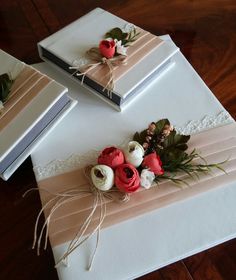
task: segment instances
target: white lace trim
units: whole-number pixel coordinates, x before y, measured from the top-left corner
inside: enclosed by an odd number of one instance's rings
[[[73,66],[78,67],[78,68],[88,64],[91,63],[91,60],[90,60],[85,57],[81,57],[79,58],[74,60],[72,63]]]
[[[205,116],[203,119],[199,120],[193,120],[189,122],[184,126],[181,127],[175,126],[176,131],[180,134],[187,135],[192,135],[208,129],[223,125],[228,124],[234,121],[230,114],[228,112],[224,111],[223,111],[216,116]]]
[[[97,158],[99,154],[99,151],[93,150],[83,155],[79,155],[75,154],[64,160],[54,160],[44,166],[38,166],[34,167],[35,177],[36,175],[37,180],[41,180],[46,178],[51,177],[68,172],[74,170],[78,168],[82,168],[89,164],[96,164]],[[178,133],[186,135],[191,135],[197,133],[201,131],[230,123],[233,122],[233,119],[228,112],[224,111],[219,114],[220,115],[214,116],[206,116],[201,120],[191,121],[182,127],[175,127]],[[119,147],[123,147],[131,140],[125,140]]]
[[[96,164],[96,160],[99,154],[99,151],[94,150],[89,152],[84,155],[80,155],[76,154],[72,155],[68,158],[64,160],[58,159],[59,160],[54,160],[44,166],[38,166],[34,167],[34,172],[37,179],[37,180],[41,180],[50,177],[65,173],[74,170],[78,168],[82,168],[89,164]]]

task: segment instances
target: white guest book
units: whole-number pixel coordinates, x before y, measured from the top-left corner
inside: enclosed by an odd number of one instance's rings
[[[0,176],[6,181],[19,166],[30,154],[39,142],[60,119],[65,116],[76,103],[67,94],[67,88],[58,83],[42,73],[20,61],[1,50],[0,51],[0,75],[7,73],[13,81],[8,98],[4,103],[0,113]]]
[[[78,279],[105,279],[109,280],[132,279],[188,256],[223,242],[236,236],[236,208],[234,198],[236,194],[235,147],[235,125],[234,121],[208,88],[181,53],[177,52],[173,57],[174,65],[163,75],[149,86],[144,94],[135,99],[127,110],[118,113],[98,99],[89,95],[89,91],[45,63],[36,65],[42,72],[46,73],[68,87],[71,97],[78,99],[79,104],[38,147],[32,154],[32,159],[37,180],[40,186],[47,180],[72,171],[94,162],[96,158],[96,152],[109,145],[119,145],[131,138],[134,132],[144,130],[149,123],[166,117],[176,126],[178,131],[187,134],[196,134],[190,141],[191,148],[196,147],[210,160],[222,160],[230,154],[231,158],[225,167],[229,172],[229,176],[219,172],[216,179],[210,178],[194,182],[193,186],[181,189],[165,183],[167,189],[174,188],[175,192],[169,192],[159,198],[155,207],[134,217],[106,228],[102,230],[99,245],[91,271],[86,270],[89,259],[95,244],[95,238],[91,239],[76,250],[69,257],[69,267],[62,265],[57,267],[59,279],[65,280]],[[56,263],[67,249],[68,241],[52,247]],[[57,231],[70,230],[69,224],[65,224]],[[163,36],[163,40],[172,43],[170,36]],[[164,191],[161,185],[156,191]],[[209,131],[198,135],[199,131]]]
[[[94,94],[98,96],[118,110],[124,109],[127,105],[132,103],[135,97],[145,92],[145,88],[162,73],[170,67],[172,63],[171,57],[179,50],[174,43],[169,41],[162,41],[159,37],[137,27],[137,33],[139,33],[136,40],[128,47],[126,61],[125,65],[114,66],[113,70],[114,82],[114,89],[110,92],[104,89],[109,78],[108,71],[110,68],[102,63],[87,73],[84,79],[84,85]],[[112,29],[118,27],[127,32],[132,29],[132,25],[126,21],[100,8],[97,8],[37,44],[41,58],[59,68],[65,73],[75,79],[79,84],[82,77],[75,74],[75,70],[68,68],[71,66],[82,66],[78,68],[79,72],[83,72],[81,69],[84,64],[97,63],[87,57],[86,52],[93,47],[98,47],[100,41],[104,39],[105,34]]]

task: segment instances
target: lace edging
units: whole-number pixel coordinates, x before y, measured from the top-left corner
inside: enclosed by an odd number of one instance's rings
[[[175,126],[176,131],[180,134],[187,135],[192,135],[208,129],[223,125],[228,124],[234,121],[230,114],[228,112],[224,111],[223,111],[216,116],[205,116],[203,119],[199,120],[193,120],[189,122],[184,126],[181,127]]]

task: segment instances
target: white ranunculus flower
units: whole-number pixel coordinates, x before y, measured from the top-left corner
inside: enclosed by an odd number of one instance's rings
[[[151,171],[147,169],[143,169],[141,173],[140,179],[141,181],[140,183],[142,187],[146,188],[144,189],[149,189],[152,185],[153,182],[155,178],[155,176],[154,172]]]
[[[120,40],[121,41],[115,40],[116,46],[116,52],[119,54],[123,55],[127,55],[127,48],[126,47],[122,45],[122,41]]]
[[[127,147],[124,151],[125,158],[126,162],[131,164],[135,167],[136,167],[140,166],[143,160],[144,152],[143,146],[139,144],[139,143],[135,141],[130,141],[132,142],[129,142]]]
[[[94,185],[97,189],[104,191],[111,189],[114,184],[114,174],[113,169],[106,165],[95,165],[91,170],[91,178]]]

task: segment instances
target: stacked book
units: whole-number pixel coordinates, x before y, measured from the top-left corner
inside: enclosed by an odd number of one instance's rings
[[[29,155],[36,146],[56,123],[74,106],[75,102],[67,94],[67,88],[58,83],[47,76],[41,73],[32,67],[20,61],[1,50],[0,51],[0,62],[1,60],[0,71],[1,94],[0,123],[0,176],[6,180]]]

